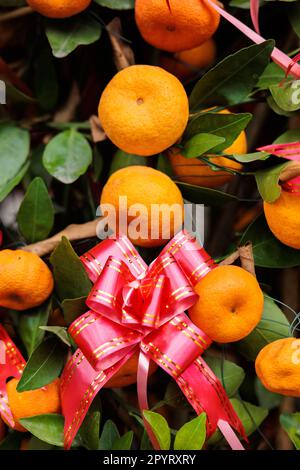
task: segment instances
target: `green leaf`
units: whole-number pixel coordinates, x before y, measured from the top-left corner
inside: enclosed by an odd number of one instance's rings
[[[44,442],[34,436],[32,436],[29,441],[28,446],[28,450],[31,451],[36,450],[40,451],[51,450],[59,449],[58,448],[50,444]]]
[[[28,162],[27,162],[14,177],[3,185],[0,185],[0,202],[2,202],[6,197],[21,181],[27,172],[29,168],[30,163]],[[1,161],[1,157],[0,155],[0,159]]]
[[[101,413],[99,410],[101,404],[99,395],[95,397],[83,422],[78,433],[78,438],[81,442],[82,446],[89,450],[98,450],[99,446],[100,425],[101,417]]]
[[[18,392],[21,392],[38,389],[50,383],[58,377],[64,365],[66,350],[66,346],[54,336],[47,339],[37,347],[29,358],[17,387]]]
[[[0,175],[0,195],[6,185],[15,178],[22,169],[28,157],[30,145],[30,137],[28,131],[15,126],[10,123],[0,123],[0,166],[1,170]]]
[[[212,149],[209,150],[214,153],[219,152],[227,148],[235,141],[242,131],[246,128],[252,117],[252,114],[247,113],[233,114],[235,113],[225,114],[209,112],[207,113],[202,113],[195,115],[189,122],[184,137],[185,142],[197,134],[202,133],[206,133],[225,138],[222,144],[217,145]]]
[[[281,187],[279,184],[279,179],[281,174],[283,170],[290,162],[286,162],[271,168],[260,170],[255,173],[255,177],[259,192],[264,201],[271,203],[276,201],[280,197],[281,191]]]
[[[26,418],[20,419],[20,422],[24,428],[28,430],[29,432],[42,441],[55,446],[63,447],[63,441],[64,419],[62,415],[56,414],[45,414]]]
[[[97,41],[101,36],[102,30],[98,22],[92,17],[86,13],[83,14],[74,16],[75,17],[65,19],[61,21],[47,19],[46,24],[46,34],[51,47],[53,55],[58,58],[62,58],[65,57],[81,45],[88,45]]]
[[[200,156],[214,148],[219,144],[225,143],[225,138],[212,134],[200,133],[195,135],[185,143],[183,151],[183,155],[188,158],[195,158]]]
[[[287,131],[282,134],[273,142],[274,144],[281,143],[285,143],[296,142],[300,140],[300,129],[298,128],[294,128],[296,129],[291,129]]]
[[[40,326],[47,325],[48,320],[51,308],[52,308],[51,301],[49,301],[39,307],[25,312],[21,314],[18,324],[18,332],[26,348],[29,357],[32,353],[42,341],[44,337],[45,333],[40,328]]]
[[[245,430],[246,435],[248,436],[255,432],[260,425],[268,415],[268,410],[264,408],[256,406],[252,404],[235,398],[231,398],[230,401],[233,407],[242,423]],[[208,445],[214,445],[219,443],[224,440],[223,436],[218,429],[208,441]]]
[[[33,243],[47,238],[54,224],[54,208],[44,181],[40,177],[36,177],[30,184],[20,207],[17,218],[19,229],[22,234],[29,243]]]
[[[233,155],[235,160],[242,163],[248,163],[256,161],[262,161],[268,159],[270,155],[265,153],[266,152],[252,152],[254,153],[242,154],[235,154]]]
[[[124,10],[133,9],[134,7],[135,0],[94,0],[94,2],[102,6],[118,10]]]
[[[277,85],[284,79],[285,75],[285,74],[284,70],[275,63],[271,62],[272,63],[268,64],[258,81],[257,86],[258,89],[267,89],[272,85]]]
[[[280,419],[280,423],[285,431],[286,431],[289,437],[295,446],[296,450],[300,450],[300,412],[296,412],[298,413],[290,414],[281,414]]]
[[[222,191],[204,187],[193,185],[186,183],[182,183],[178,181],[175,181],[185,199],[194,203],[210,205],[211,206],[223,206],[230,202],[238,201],[239,200],[236,196],[226,193]]]
[[[107,420],[104,425],[100,440],[99,446],[99,450],[112,450],[112,447],[115,441],[120,438],[120,435],[118,430],[115,424],[112,420]]]
[[[278,394],[274,393],[271,392],[264,387],[260,380],[256,376],[255,383],[255,392],[259,402],[259,405],[270,410],[279,407],[282,399],[282,396]]]
[[[290,336],[290,326],[288,321],[283,313],[273,300],[266,296],[265,295],[264,304],[264,308],[262,318],[256,328],[244,339],[236,343],[236,346],[241,354],[249,360],[254,361],[257,355],[262,348],[268,344],[279,339],[285,338]]]
[[[87,297],[91,289],[92,285],[79,258],[73,249],[69,241],[66,237],[63,237],[61,241],[52,254],[50,258],[50,261],[53,267],[56,289],[59,296],[60,300],[69,299],[76,299],[79,297]]]
[[[143,415],[146,420],[150,426],[160,446],[161,450],[169,450],[171,442],[171,434],[169,426],[165,418],[161,415],[152,411],[144,410]]]
[[[114,442],[111,450],[115,451],[120,450],[131,450],[132,443],[133,439],[133,432],[131,431],[129,431],[121,437],[116,439]]]
[[[299,80],[295,80],[293,81],[287,81],[280,85],[282,86],[276,85],[270,85],[269,89],[274,100],[277,106],[284,111],[288,112],[292,112],[300,109],[300,93]]]
[[[216,357],[207,355],[203,355],[205,361],[220,381],[229,397],[233,396],[237,392],[245,377],[245,373],[243,369],[239,366],[233,362]]]
[[[69,325],[77,318],[81,315],[87,311],[86,300],[86,296],[81,297],[73,299],[67,299],[63,300],[62,305],[63,312],[66,323]]]
[[[77,180],[81,175],[85,174],[89,166],[92,162],[92,150],[86,138],[74,129],[69,129],[55,136],[46,146],[43,157],[43,164],[49,173],[64,184],[70,184]]]
[[[193,112],[203,106],[217,105],[219,106],[223,104],[228,105],[238,104],[245,99],[256,85],[260,76],[266,67],[269,61],[271,53],[274,47],[274,41],[270,40],[261,44],[248,47],[240,50],[234,54],[227,57],[206,73],[198,82],[191,93],[190,100],[190,107]]]
[[[254,221],[248,228],[244,234],[240,242],[243,246],[247,241],[251,241],[253,245],[253,251],[255,263],[256,266],[268,268],[285,268],[299,266],[300,264],[300,251],[289,247],[283,244],[273,235],[268,226],[264,216],[261,216]]]
[[[237,414],[241,421],[244,427],[247,436],[251,435],[258,428],[268,415],[268,410],[264,408],[256,406],[250,403],[236,399],[237,398],[231,398],[230,401]]]
[[[39,104],[44,110],[49,111],[53,109],[57,103],[59,91],[58,79],[52,54],[48,46],[47,48],[43,48],[35,58],[34,64],[34,68],[35,76],[34,74],[35,95],[37,99]]]
[[[184,424],[181,428],[177,431],[174,444],[174,450],[201,450],[205,442],[206,438],[206,414],[202,413],[201,415]]]
[[[69,336],[66,327],[56,326],[40,326],[40,329],[51,333],[58,337],[63,343],[70,347],[71,345]]]
[[[113,174],[115,172],[120,169],[131,166],[136,165],[140,165],[147,166],[146,157],[142,157],[137,155],[131,154],[129,154],[121,150],[118,150],[113,157],[112,160],[110,168],[109,175]]]

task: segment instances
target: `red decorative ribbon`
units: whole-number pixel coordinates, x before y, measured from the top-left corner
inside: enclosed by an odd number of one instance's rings
[[[298,176],[282,184],[282,188],[286,191],[290,192],[298,196],[300,196],[300,176]]]
[[[279,157],[285,158],[289,160],[295,161],[299,161],[300,163],[300,143],[299,141],[297,142],[284,143],[267,145],[262,147],[257,148],[258,151],[260,151],[275,155]]]
[[[141,410],[147,409],[147,379],[150,360],[154,361],[170,375],[177,383],[194,409],[199,414],[205,411],[207,415],[207,435],[212,435],[218,427],[234,449],[243,449],[231,426],[246,438],[244,429],[231,404],[222,385],[201,357],[202,353],[211,345],[211,340],[207,335],[194,325],[184,312],[194,304],[197,298],[193,286],[212,269],[216,266],[211,258],[187,232],[179,232],[163,250],[159,257],[148,267],[130,242],[125,236],[104,241],[88,252],[81,259],[87,272],[94,285],[86,303],[90,310],[72,323],[68,331],[79,348],[68,363],[63,373],[61,383],[62,408],[65,419],[65,448],[69,448],[96,394],[136,351],[140,351],[137,383],[139,403]],[[155,448],[160,448],[146,422],[145,424]]]
[[[0,415],[10,427],[14,428],[15,423],[12,414],[8,405],[8,401],[6,389],[6,380],[10,377],[20,378],[20,377],[25,366],[25,361],[18,349],[9,336],[5,329],[0,324]]]
[[[255,43],[259,44],[265,41],[263,37],[255,31],[250,28],[242,22],[227,12],[212,0],[204,0],[222,16]],[[271,56],[274,62],[278,64],[287,74],[291,74],[296,78],[300,78],[300,66],[292,59],[284,53],[279,49],[275,47],[272,52]],[[258,30],[258,11],[259,5],[256,0],[251,0],[251,16],[254,23],[254,27]]]

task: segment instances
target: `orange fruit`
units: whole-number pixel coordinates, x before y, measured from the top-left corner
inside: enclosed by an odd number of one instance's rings
[[[172,180],[165,174],[152,168],[144,166],[131,166],[119,170],[111,175],[103,189],[100,202],[103,215],[106,217],[104,204],[110,204],[116,211],[117,222],[116,227],[109,227],[112,229],[116,228],[116,232],[124,232],[128,228],[127,234],[133,243],[140,246],[149,247],[160,246],[168,241],[182,227],[183,217],[183,201],[182,196],[178,188]],[[127,227],[120,227],[120,217],[127,216]],[[120,199],[121,196],[127,198],[125,207]],[[157,229],[157,233],[151,232],[152,225]],[[161,209],[157,205],[162,205]],[[137,233],[133,233],[136,228]]]
[[[53,289],[54,284],[52,274],[50,270],[40,257],[33,253],[20,250],[2,250],[0,253],[0,306],[7,308],[21,311],[41,305],[50,295]]]
[[[6,427],[3,421],[0,416],[0,443],[3,440],[6,434]]]
[[[284,338],[273,342],[264,347],[259,353],[256,359],[255,366],[257,375],[265,388],[272,392],[287,396],[300,397],[300,339],[292,338]]]
[[[279,198],[273,203],[264,202],[264,211],[267,222],[270,229],[277,239],[281,241],[284,244],[295,249],[300,250],[300,194],[288,192],[289,191],[282,190]]]
[[[253,275],[238,266],[226,266],[228,265],[215,268],[199,281],[195,288],[196,293],[199,295],[199,299],[189,311],[190,319],[214,341],[224,343],[237,341],[247,336],[254,329],[261,319],[264,301],[263,294],[257,281]]]
[[[172,169],[174,174],[180,182],[201,186],[213,188],[218,188],[230,182],[234,175],[226,170],[214,169],[204,162],[196,158],[187,158],[182,155],[175,149],[171,149],[169,153],[169,157]],[[243,154],[247,153],[247,141],[246,134],[243,130],[233,143],[233,144],[222,152],[229,155],[236,154]],[[234,170],[240,171],[243,167],[240,163],[222,156],[214,156],[212,157],[208,155],[210,162],[220,166]],[[230,113],[227,109],[220,111],[221,114],[228,114]]]
[[[106,384],[104,388],[119,388],[128,386],[137,382],[137,370],[138,366],[139,352],[136,352]],[[156,371],[158,367],[155,362],[151,361],[149,369],[149,377]]]
[[[154,155],[168,148],[180,139],[187,125],[189,114],[189,107],[187,95],[182,85],[178,79],[161,68],[147,65],[137,65],[126,68],[115,75],[104,90],[99,103],[99,115],[104,131],[114,144],[122,150],[128,153],[144,156]]]
[[[73,16],[85,10],[90,4],[92,0],[27,0],[28,5],[40,14],[50,18],[65,18]]]
[[[14,419],[16,423],[15,425],[15,429],[22,432],[26,431],[23,426],[19,422],[20,419],[44,414],[55,413],[59,413],[61,408],[60,397],[60,379],[53,380],[53,382],[42,388],[35,390],[20,392],[16,391],[19,380],[14,378],[7,383],[6,388],[7,386],[8,403]]]
[[[200,69],[206,68],[214,62],[216,57],[216,45],[214,39],[210,38],[205,42],[195,48],[176,53],[172,56],[166,55],[161,55],[159,65],[164,69],[171,73],[181,80],[185,80],[193,78],[198,73]]]
[[[218,27],[221,15],[203,0],[170,0],[170,9],[166,0],[136,0],[135,5],[135,12],[136,22],[142,36],[148,43],[157,48],[172,52],[176,52],[193,48],[202,44],[210,38],[215,32]]]

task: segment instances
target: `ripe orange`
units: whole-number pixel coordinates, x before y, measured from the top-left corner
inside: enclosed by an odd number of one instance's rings
[[[271,203],[264,202],[264,211],[267,222],[270,229],[278,240],[279,240],[284,244],[295,249],[300,250],[300,195],[296,193],[292,193],[284,190],[282,190],[280,197],[275,202]]]
[[[7,384],[8,403],[15,421],[16,422],[15,429],[19,431],[26,431],[23,426],[19,422],[20,419],[50,413],[59,413],[61,408],[60,397],[60,380],[57,379],[45,387],[35,390],[23,392],[19,392],[16,390],[19,380],[15,379],[11,379]]]
[[[172,52],[176,52],[193,48],[202,44],[210,38],[215,32],[219,24],[220,19],[220,15],[203,0],[170,0],[170,9],[166,0],[136,0],[135,5],[135,12],[136,22],[141,34],[146,41],[155,47]]]
[[[33,253],[20,250],[2,250],[0,253],[0,306],[21,311],[41,305],[51,294],[54,285],[52,273],[40,257]]]
[[[189,314],[193,322],[209,336],[213,341],[224,343],[237,341],[245,337],[254,329],[261,319],[264,301],[263,294],[257,281],[253,275],[241,268],[236,266],[219,266],[211,271],[196,284],[195,291],[200,296],[195,305],[190,309]]]
[[[73,16],[85,10],[90,4],[92,0],[27,0],[28,5],[40,14],[50,18],[65,18]]]
[[[3,421],[0,416],[0,443],[3,440],[6,434],[6,427]]]
[[[119,170],[112,174],[103,189],[100,204],[110,204],[116,209],[117,223],[116,231],[124,232],[120,226],[120,217],[126,216],[126,207],[122,206],[121,196],[127,197],[128,235],[132,242],[137,245],[147,247],[153,247],[162,245],[168,240],[181,228],[183,219],[183,201],[182,196],[178,188],[172,180],[165,174],[157,170],[144,166],[131,166]],[[151,237],[151,227],[152,223],[157,229],[157,235]],[[160,212],[153,212],[153,209],[160,209],[157,205],[162,205]],[[135,238],[132,230],[136,229],[139,232]],[[102,212],[105,212],[104,207],[102,207]],[[135,220],[138,216],[139,221]],[[143,232],[140,227],[144,228]],[[155,208],[151,206],[155,204]]]
[[[193,78],[198,73],[200,69],[206,68],[214,62],[216,57],[216,45],[214,39],[210,38],[198,47],[176,53],[172,56],[166,55],[161,55],[159,65],[166,70],[174,75],[182,81]]]
[[[137,382],[137,372],[138,364],[139,352],[137,352],[129,359],[115,375],[109,380],[105,386],[105,388],[119,388],[128,386]],[[156,371],[158,367],[155,362],[151,361],[149,369],[149,377]]]
[[[273,342],[264,347],[259,353],[256,359],[255,366],[257,375],[266,389],[272,392],[289,396],[300,397],[300,340],[295,338],[284,338]]]
[[[189,108],[187,95],[182,85],[178,79],[161,68],[147,65],[137,65],[126,68],[115,75],[105,89],[101,97],[99,105],[99,115],[104,131],[116,146],[128,153],[144,156],[154,155],[168,148],[180,139],[186,127],[189,115]]]
[[[212,167],[197,158],[187,158],[182,155],[175,149],[171,149],[169,156],[170,161],[173,172],[179,181],[195,185],[213,188],[217,188],[222,186],[231,181],[234,176],[233,174],[225,170],[212,169]],[[243,130],[234,143],[222,152],[229,155],[236,154],[243,154],[247,153],[247,140],[245,132]],[[240,163],[222,156],[208,156],[211,163],[215,164],[228,169],[240,171],[243,167]],[[219,112],[222,114],[230,114],[228,110],[225,109]]]

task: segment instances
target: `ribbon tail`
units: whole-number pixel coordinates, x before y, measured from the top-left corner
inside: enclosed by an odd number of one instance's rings
[[[8,404],[8,399],[6,389],[6,380],[10,377],[20,378],[20,377],[25,366],[25,360],[16,346],[4,328],[0,324],[0,414],[10,427],[14,428],[15,422]]]
[[[95,370],[90,364],[80,350],[77,350],[68,363],[63,373],[61,380],[61,391],[62,411],[65,418],[64,437],[64,446],[66,450],[70,449],[76,435],[88,411],[93,400],[98,393],[105,385],[118,371],[132,355],[134,351],[127,354],[117,363],[111,367],[105,370]]]
[[[245,449],[241,443],[237,436],[228,422],[222,419],[220,419],[217,424],[218,427],[221,432],[225,438],[232,450],[245,450]]]
[[[259,0],[250,0],[250,11],[252,22],[254,26],[255,30],[258,34],[260,34],[259,23],[259,9],[260,5],[259,4]]]
[[[212,8],[219,12],[219,14],[232,24],[244,34],[251,40],[255,43],[259,44],[265,41],[265,39],[242,22],[237,19],[215,3],[211,0],[205,0]],[[278,64],[283,70],[292,74],[296,78],[300,78],[300,66],[292,61],[293,60],[279,49],[275,47],[272,52],[271,56],[274,62]]]
[[[150,358],[145,355],[142,351],[140,351],[139,358],[137,378],[137,384],[138,400],[140,409],[142,413],[143,420],[146,431],[151,442],[155,450],[160,450],[160,446],[152,430],[152,429],[143,415],[143,411],[149,409],[147,395],[147,386],[148,376],[149,372]]]

